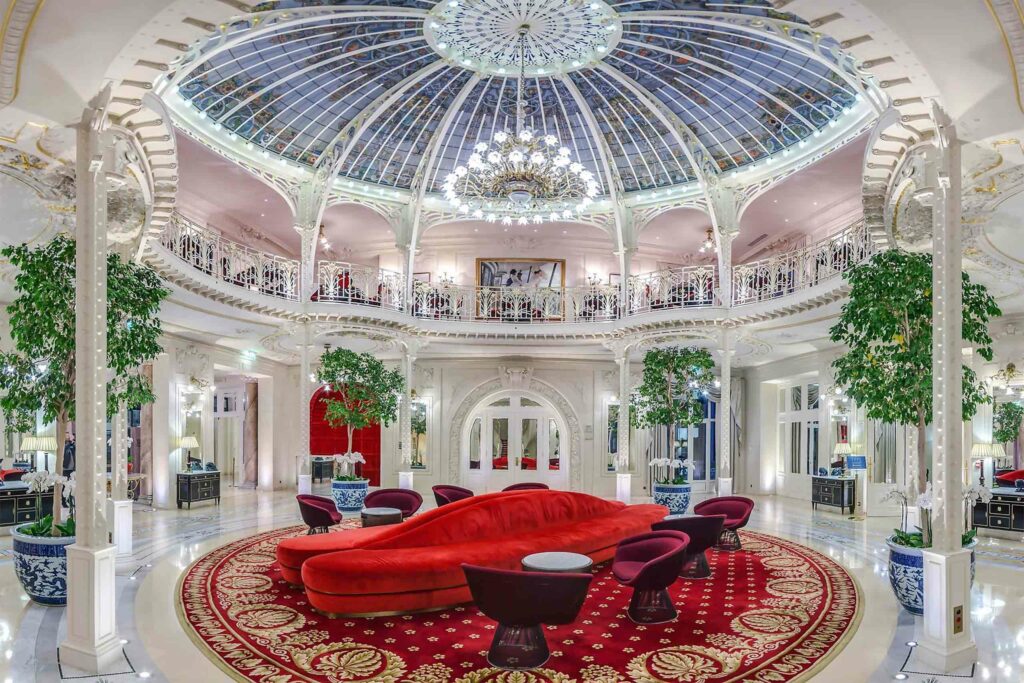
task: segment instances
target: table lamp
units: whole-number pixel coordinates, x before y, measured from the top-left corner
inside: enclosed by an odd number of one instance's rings
[[[180,447],[186,450],[186,469],[189,469],[189,462],[191,459],[190,450],[194,448],[198,448],[199,444],[197,438],[193,435],[185,435],[180,442]]]
[[[22,438],[20,450],[24,452],[44,452],[44,470],[48,470],[48,454],[57,452],[56,436],[41,436],[33,435]],[[35,461],[32,465],[35,466]]]
[[[973,443],[970,456],[972,461],[981,461],[981,465],[979,479],[980,486],[985,487],[984,474],[984,459],[994,457],[995,453],[993,445],[984,443]]]
[[[840,442],[835,445],[833,452],[833,456],[839,458],[845,469],[845,456],[851,455],[853,452],[849,442]]]

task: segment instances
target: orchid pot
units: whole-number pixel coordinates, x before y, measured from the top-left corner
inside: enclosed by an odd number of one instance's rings
[[[331,495],[337,510],[341,512],[357,512],[362,510],[368,490],[368,480],[356,474],[355,469],[356,463],[366,463],[364,458],[358,451],[341,455],[335,456],[337,471],[331,485]]]
[[[44,497],[55,483],[65,484],[68,497],[72,497],[74,489],[74,480],[56,476],[48,472],[32,472],[22,480],[30,485],[28,490],[36,496],[36,521],[15,527],[11,533],[13,544],[15,573],[24,590],[33,601],[46,605],[65,605],[67,600],[67,563],[66,548],[75,542],[75,524],[73,514],[66,522],[54,524],[52,515],[42,516]],[[48,495],[57,495],[54,491]]]
[[[672,514],[684,514],[688,511],[691,495],[691,486],[686,480],[686,471],[684,462],[679,459],[657,458],[651,460],[650,465],[652,469],[652,494],[655,503],[667,507]]]

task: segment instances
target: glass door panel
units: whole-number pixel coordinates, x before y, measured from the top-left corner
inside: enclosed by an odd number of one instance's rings
[[[491,465],[491,470],[509,470],[509,418],[492,418],[491,424],[492,430]]]
[[[469,443],[469,468],[472,470],[479,470],[481,466],[481,438],[482,422],[481,418],[475,418],[471,428]]]
[[[554,419],[548,419],[548,450],[547,455],[548,465],[548,469],[556,471],[560,469],[561,465],[560,458],[560,436],[557,423]]]
[[[538,420],[534,418],[526,418],[521,420],[521,458],[519,459],[520,469],[526,471],[532,471],[537,470],[538,456],[539,456],[538,447]]]

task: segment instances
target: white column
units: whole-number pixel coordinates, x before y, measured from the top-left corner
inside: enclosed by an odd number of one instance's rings
[[[630,349],[628,347],[617,350],[616,361],[619,371],[619,406],[617,424],[617,446],[616,469],[617,473],[616,492],[616,499],[627,504],[631,501],[632,486],[629,468],[630,444],[630,423],[629,419],[631,386],[630,377]]]
[[[299,398],[300,420],[299,437],[300,435],[299,449],[298,494],[311,494],[312,476],[311,470],[310,437],[311,423],[310,406],[313,390],[311,358],[312,350],[310,342],[310,330],[309,321],[304,321],[300,349]]]
[[[66,615],[67,629],[66,638],[59,648],[62,664],[99,674],[120,657],[120,644],[116,631],[115,608],[115,574],[116,548],[108,543],[105,513],[106,490],[107,280],[107,173],[113,150],[111,134],[105,130],[105,107],[109,97],[109,88],[86,108],[77,129],[76,184],[76,380],[76,431],[77,441],[76,542],[67,548],[68,601]]]
[[[632,260],[633,256],[637,250],[635,247],[627,247],[618,252],[620,271],[621,271],[619,296],[620,300],[620,310],[622,315],[629,315],[629,281],[632,274]]]
[[[112,418],[111,433],[111,496],[107,503],[107,513],[108,529],[119,556],[129,556],[132,552],[132,518],[133,504],[128,495],[127,446],[127,409],[122,405]]]
[[[717,473],[718,495],[723,496],[733,495],[732,456],[731,369],[733,350],[732,330],[724,329],[721,334],[721,347],[720,398],[717,415],[719,426],[719,453],[717,465]]]
[[[720,303],[724,306],[732,306],[732,295],[733,285],[732,280],[732,260],[733,262],[732,250],[733,242],[738,233],[734,231],[720,233],[719,244],[719,293]]]
[[[923,552],[924,576],[924,614],[920,626],[919,655],[925,663],[943,672],[949,672],[974,662],[978,655],[972,636],[970,606],[970,551],[962,548],[960,539],[963,527],[962,490],[962,346],[961,154],[955,128],[938,106],[933,104],[933,116],[937,124],[937,167],[933,173],[935,193],[933,208],[933,447],[932,470],[933,506],[931,513],[933,536],[932,549]]]
[[[414,366],[418,349],[413,341],[408,341],[405,347],[402,359],[401,371],[403,376],[404,384],[402,399],[399,406],[398,437],[399,459],[400,469],[399,476],[411,483],[412,479],[411,465],[412,461],[411,419],[412,393],[414,381]]]

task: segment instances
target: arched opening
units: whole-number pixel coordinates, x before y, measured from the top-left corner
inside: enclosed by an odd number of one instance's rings
[[[310,400],[310,455],[333,455],[348,452],[348,438],[346,429],[330,427],[325,418],[326,405],[322,399],[331,397],[332,393],[328,387],[320,387]],[[367,428],[353,431],[352,450],[361,453],[367,462],[357,469],[368,480],[371,486],[380,486],[381,425],[376,425]]]
[[[565,419],[552,403],[530,390],[499,391],[478,402],[463,427],[461,462],[461,479],[477,491],[498,491],[514,483],[539,482],[556,489],[568,488],[570,463],[569,452],[570,437]]]

